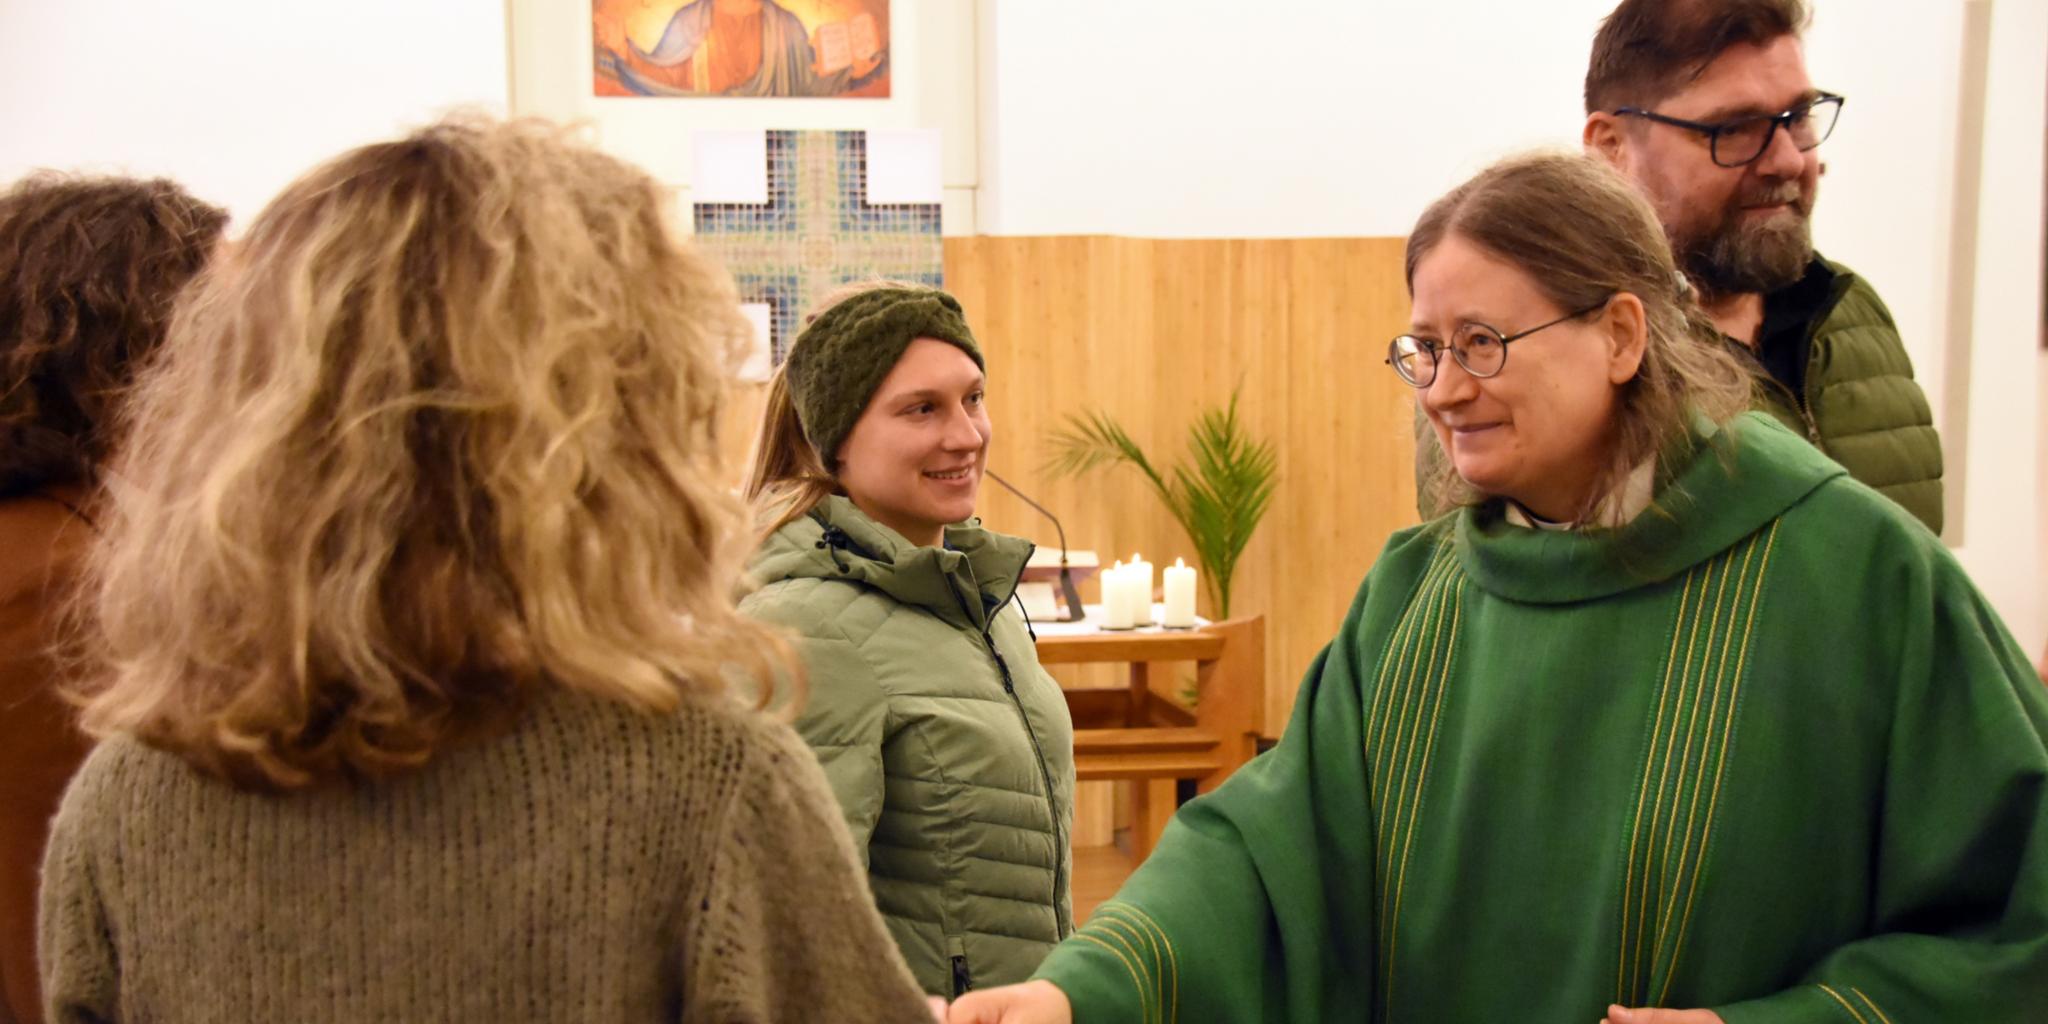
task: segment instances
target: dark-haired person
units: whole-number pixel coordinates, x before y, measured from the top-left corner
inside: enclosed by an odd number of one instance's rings
[[[2048,986],[2048,693],[1986,602],[1935,536],[1750,402],[1751,377],[1682,287],[1656,216],[1627,181],[1583,155],[1511,159],[1453,190],[1425,211],[1406,243],[1412,327],[1388,346],[1390,369],[1416,390],[1456,511],[1390,538],[1331,645],[1309,670],[1282,742],[1177,814],[1148,861],[1023,985],[967,995],[951,1007],[952,1024],[1053,1024],[1144,1020],[1772,1024],[2039,1021]]]
[[[99,486],[116,444],[118,408],[137,368],[163,341],[175,297],[216,250],[228,218],[224,211],[195,198],[171,181],[38,174],[0,193],[0,1024],[41,1021],[34,946],[37,878],[48,829],[65,785],[90,747],[61,696],[69,657],[56,650],[58,621],[99,516]]]
[[[1814,252],[1809,225],[1822,169],[1818,149],[1842,113],[1843,98],[1816,87],[1806,70],[1801,34],[1809,18],[1804,0],[1624,0],[1605,20],[1593,44],[1585,84],[1584,146],[1625,174],[1649,199],[1668,235],[1680,268],[1699,291],[1699,302],[1756,372],[1760,383],[1755,402],[1938,534],[1943,524],[1942,452],[1928,401],[1919,385],[1891,314],[1868,279]]]

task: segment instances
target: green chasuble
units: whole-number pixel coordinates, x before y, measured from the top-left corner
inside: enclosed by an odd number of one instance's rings
[[[1559,534],[1509,526],[1495,503],[1395,535],[1366,579],[1337,637],[1307,673],[1286,738],[1211,794],[1183,806],[1151,858],[1038,972],[1070,995],[1077,1023],[1181,1021],[1598,1022],[1608,1004],[1716,1009],[1728,1023],[1933,1024],[2048,1021],[2048,694],[1996,616],[1931,533],[1783,427],[1748,413],[1669,466],[1653,507],[1619,530]]]

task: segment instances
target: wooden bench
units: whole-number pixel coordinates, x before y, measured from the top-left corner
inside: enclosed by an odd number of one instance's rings
[[[1140,861],[1149,854],[1177,807],[1177,780],[1193,779],[1198,793],[1211,791],[1255,754],[1263,728],[1265,623],[1262,616],[1216,623],[1194,630],[1040,637],[1037,647],[1041,664],[1128,663],[1129,671],[1125,687],[1066,690],[1074,723],[1077,778],[1083,781],[1133,781],[1130,854]],[[1196,665],[1197,693],[1192,713],[1154,691],[1154,665],[1190,661]]]
[[[1075,732],[1075,759],[1078,778],[1086,780],[1130,780],[1160,778],[1187,778],[1200,780],[1221,773],[1224,766],[1220,738],[1209,730],[1187,727],[1081,729]]]

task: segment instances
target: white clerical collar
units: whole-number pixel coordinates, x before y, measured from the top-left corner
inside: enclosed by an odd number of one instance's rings
[[[1652,457],[1639,463],[1618,488],[1603,501],[1593,518],[1593,523],[1606,528],[1616,528],[1627,524],[1648,507],[1654,497],[1656,460]],[[1510,498],[1505,499],[1505,518],[1508,523],[1519,527],[1550,531],[1565,531],[1578,527],[1578,522],[1561,522],[1541,519]]]

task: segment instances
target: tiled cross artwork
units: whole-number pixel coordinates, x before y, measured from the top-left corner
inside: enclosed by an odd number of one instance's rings
[[[875,278],[897,279],[938,286],[943,282],[940,203],[870,203],[869,133],[861,131],[769,131],[765,133],[765,202],[703,202],[694,204],[695,243],[724,263],[735,279],[743,302],[767,305],[772,362],[779,366],[801,327],[800,317],[817,301],[842,283]],[[931,178],[937,178],[935,151]]]

